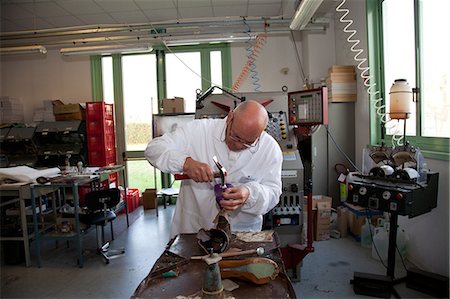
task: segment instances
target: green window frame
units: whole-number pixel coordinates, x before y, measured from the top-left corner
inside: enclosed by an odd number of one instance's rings
[[[166,98],[165,73],[165,53],[200,52],[201,60],[202,90],[206,90],[210,86],[211,76],[210,67],[211,69],[210,57],[210,53],[214,51],[220,51],[222,54],[222,86],[226,89],[230,89],[232,84],[231,80],[232,76],[231,71],[231,56],[230,45],[227,43],[221,43],[217,44],[207,44],[183,46],[169,47],[168,48],[163,45],[154,45],[152,53],[157,54],[157,75],[158,97],[159,101],[158,106],[161,107],[162,99]],[[101,59],[101,55],[91,56],[91,71],[92,93],[92,99],[95,101],[102,101],[103,96]],[[116,103],[121,104],[123,97],[121,93],[121,73],[115,70],[120,69],[121,61],[122,54],[112,55],[114,68],[113,75],[115,90],[114,98]],[[138,55],[136,54],[125,54],[128,55]]]
[[[418,101],[416,102],[417,114],[416,136],[408,136],[407,141],[411,144],[418,147],[426,158],[450,161],[450,139],[439,137],[427,137],[421,136],[421,124],[422,116],[421,114],[423,101],[421,101],[421,74],[420,72],[422,60],[420,48],[420,31],[421,25],[419,21],[420,8],[420,0],[414,0],[416,40],[415,38],[416,58],[416,81],[419,88]],[[372,78],[383,99],[386,98],[383,91],[387,83],[384,80],[383,75],[384,55],[380,49],[383,49],[382,1],[376,0],[366,0],[366,13],[368,46],[368,57]],[[389,144],[391,136],[385,134],[385,128],[383,133],[386,137],[383,139],[380,131],[381,123],[380,118],[377,114],[374,106],[370,104],[370,140],[371,144],[381,144],[382,142]],[[371,97],[370,101],[372,104],[375,99]]]
[[[166,96],[166,78],[165,57],[166,53],[196,52],[200,52],[201,62],[202,90],[204,91],[211,86],[211,70],[210,53],[214,51],[221,51],[222,79],[222,87],[225,89],[231,89],[231,74],[231,55],[230,46],[227,42],[217,44],[208,44],[184,46],[166,47],[163,45],[154,45],[151,53],[156,55],[156,60],[158,99],[158,109],[162,108],[162,101]],[[113,81],[115,110],[117,115],[123,115],[123,109],[122,56],[127,55],[140,55],[138,54],[112,54],[113,72]],[[90,57],[91,71],[92,97],[93,101],[103,101],[102,64],[102,55],[94,55]],[[171,187],[171,179],[169,174],[161,173],[161,184],[163,188]],[[136,151],[132,152],[127,152],[127,158],[144,158],[144,151]],[[117,128],[123,128],[123,120],[119,117],[116,121],[116,131],[120,136],[125,136],[125,132],[117,132]]]

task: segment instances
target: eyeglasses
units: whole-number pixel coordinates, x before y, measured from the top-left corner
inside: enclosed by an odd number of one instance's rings
[[[247,141],[243,140],[239,137],[232,133],[232,125],[234,118],[232,118],[229,123],[228,126],[227,130],[229,134],[229,138],[233,141],[242,144],[244,147],[249,148],[253,148],[257,146],[259,142],[260,137],[258,135],[258,137],[255,141],[251,143]]]

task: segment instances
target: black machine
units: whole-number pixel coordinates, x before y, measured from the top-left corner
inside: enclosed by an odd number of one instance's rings
[[[395,279],[394,275],[395,269],[395,264],[397,229],[399,215],[411,218],[427,213],[437,206],[437,196],[439,173],[431,172],[426,168],[426,164],[420,150],[409,145],[404,145],[394,148],[383,146],[369,146],[364,150],[363,161],[363,173],[350,173],[347,180],[347,187],[348,193],[347,202],[366,208],[390,213],[390,223],[387,272],[386,276],[355,272],[352,281],[355,293],[371,296],[389,298],[391,294],[398,295],[393,287],[397,283],[404,281],[404,279]]]
[[[422,155],[419,149],[407,145],[396,148],[385,147],[369,147],[365,150],[363,174],[351,173],[348,178],[348,195],[347,202],[363,207],[393,213],[411,218],[428,212],[437,206],[437,194],[439,174],[435,172],[431,172],[427,169]]]

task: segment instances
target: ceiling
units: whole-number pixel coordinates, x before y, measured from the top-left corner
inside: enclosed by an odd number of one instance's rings
[[[64,43],[76,44],[74,40],[87,42],[89,38],[101,36],[106,39],[115,35],[117,39],[136,38],[142,40],[154,38],[183,38],[195,36],[229,35],[238,33],[271,31],[288,32],[290,22],[300,1],[296,0],[1,0],[0,10],[1,14],[0,36],[2,40],[2,46],[27,44]],[[328,13],[333,5],[334,0],[325,0],[315,15],[323,16]],[[159,31],[162,27],[166,31]]]

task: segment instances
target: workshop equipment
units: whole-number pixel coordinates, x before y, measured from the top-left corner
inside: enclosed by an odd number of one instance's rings
[[[210,252],[211,249],[215,253],[221,253],[225,251],[228,247],[230,240],[230,236],[225,231],[221,229],[212,228],[208,230],[202,229],[201,228],[197,234],[198,243],[201,248],[206,252]]]
[[[219,263],[222,258],[217,254],[210,251],[210,255],[203,259],[207,265],[204,273],[203,282],[202,292],[203,294],[203,298],[211,299],[216,298],[223,298],[223,288],[220,270]]]
[[[230,224],[228,220],[227,212],[221,209],[213,222],[216,223],[216,228],[212,228],[208,230],[201,228],[197,234],[198,243],[201,248],[207,253],[209,253],[211,248],[215,253],[221,253],[227,250],[229,244],[232,237]]]
[[[226,188],[227,187],[226,180],[227,172],[226,170],[221,164],[218,160],[216,156],[213,156],[213,160],[216,166],[219,170],[220,177],[221,181],[222,188]]]
[[[262,256],[265,252],[264,248],[260,247],[254,249],[239,251],[235,251],[220,253],[219,256],[224,257],[229,257],[238,256],[255,254],[255,252],[258,256]],[[199,260],[208,257],[208,255],[203,255],[205,256],[193,256],[190,258],[195,260],[195,259]]]
[[[200,256],[204,253],[197,243],[196,234],[179,234],[166,245],[165,252],[155,263],[155,265],[150,272],[142,281],[136,289],[131,298],[175,298],[178,296],[189,296],[195,294],[201,297],[203,284],[202,279],[205,273],[205,263],[200,260],[191,260],[190,256]],[[251,298],[298,298],[290,280],[287,275],[279,249],[280,244],[278,236],[274,234],[273,240],[264,242],[245,242],[235,238],[231,239],[230,247],[245,250],[250,250],[259,247],[263,247],[266,253],[270,252],[269,256],[266,256],[278,264],[280,271],[275,279],[265,284],[257,284],[244,280],[238,282],[239,288],[231,290],[231,295],[225,290],[224,279],[222,282],[224,289],[225,296],[238,299]],[[160,274],[154,273],[163,267],[167,271],[171,270],[175,271],[178,275],[170,278],[164,277]],[[178,262],[187,260],[189,263],[179,265]],[[176,267],[167,269],[167,262]],[[166,255],[170,252],[170,256]],[[164,259],[165,263],[161,263]]]
[[[226,186],[226,180],[227,172],[226,170],[221,164],[218,160],[216,156],[213,156],[213,160],[215,164],[219,170],[219,172],[215,172],[214,174],[214,178],[220,178],[221,180],[221,184],[222,186]],[[191,179],[188,174],[180,173],[182,174],[174,174],[174,178],[177,180],[180,180]]]
[[[279,268],[277,264],[270,259],[262,257],[255,257],[239,260],[221,260],[219,263],[220,268],[220,272],[222,279],[229,278],[237,278],[249,281],[256,284],[265,284],[272,280],[276,278],[279,272]]]
[[[400,215],[412,218],[429,212],[437,206],[437,198],[439,173],[429,171],[420,150],[407,144],[392,148],[388,146],[369,146],[363,150],[363,168],[362,173],[350,173],[347,181],[348,195],[347,202],[366,208],[390,213],[387,259],[387,268],[386,275],[378,275],[356,272],[351,282],[355,293],[372,296],[384,297],[388,298],[391,294],[398,295],[394,287],[396,283],[403,282],[405,278],[395,279],[395,262],[397,246],[397,238],[398,216]],[[386,171],[388,165],[392,170]]]

